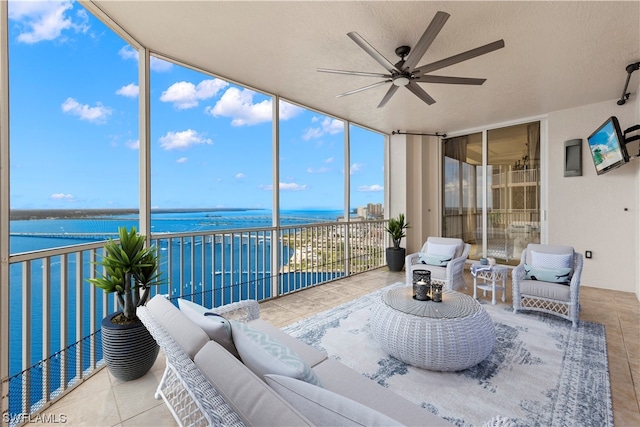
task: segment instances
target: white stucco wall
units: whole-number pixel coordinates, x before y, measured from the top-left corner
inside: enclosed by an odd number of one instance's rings
[[[639,247],[639,200],[640,159],[632,159],[630,163],[600,176],[596,174],[586,138],[610,116],[617,116],[623,130],[639,122],[637,101],[618,106],[615,99],[606,102],[553,112],[548,115],[547,179],[548,187],[547,223],[548,243],[572,245],[581,254],[590,249],[593,253],[593,259],[585,259],[581,283],[586,286],[632,292],[638,295]],[[563,177],[564,151],[564,141],[576,138],[583,139],[582,151],[583,175],[579,177]],[[629,144],[629,155],[637,155],[637,144]]]

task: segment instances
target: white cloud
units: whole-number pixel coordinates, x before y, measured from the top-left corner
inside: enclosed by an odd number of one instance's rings
[[[308,189],[306,184],[302,185],[295,183],[286,183],[280,182],[279,185],[280,190],[287,191],[300,191]],[[272,191],[274,187],[270,184],[268,185],[261,185],[260,188],[266,191]]]
[[[234,177],[237,179],[244,179],[246,177],[243,173],[239,172],[241,173],[237,173]]]
[[[271,121],[272,117],[272,99],[266,99],[257,103],[253,103],[253,98],[256,92],[246,89],[239,89],[235,87],[231,87],[225,91],[214,107],[207,107],[206,112],[215,117],[228,117],[232,118],[231,125],[236,126],[248,126]],[[280,102],[280,119],[285,120],[289,119],[301,113],[304,109],[285,102]]]
[[[279,115],[281,120],[287,120],[301,114],[304,110],[303,108],[296,106],[292,104],[281,101],[280,104]]]
[[[172,63],[153,56],[150,59],[150,69],[157,72],[164,72],[168,71],[173,67]]]
[[[125,142],[125,145],[132,150],[139,149],[139,140],[129,140]]]
[[[307,186],[306,184],[301,185],[296,183],[284,183],[280,182],[279,185],[280,190],[287,191],[299,191],[304,190],[308,187]]]
[[[334,159],[334,157],[330,157],[328,158],[323,162],[329,164],[333,163]]]
[[[119,95],[131,98],[136,98],[139,94],[139,87],[136,83],[131,83],[122,87],[116,91],[116,94]]]
[[[177,158],[176,163],[185,163],[189,160],[188,159],[187,157],[182,157],[178,159]]]
[[[63,30],[72,30],[78,33],[85,33],[89,30],[88,21],[88,17],[85,11],[81,10],[77,12],[75,17],[70,17],[67,12],[73,9],[73,3],[69,0],[62,1],[13,1],[9,10],[9,18],[17,22],[20,28],[19,34],[17,37],[17,41],[29,44],[58,39],[62,37]]]
[[[363,192],[379,192],[384,191],[384,187],[380,185],[376,184],[372,184],[374,185],[363,185],[358,187],[356,191]]]
[[[70,97],[69,97],[61,105],[63,112],[66,113],[77,116],[81,119],[96,123],[104,123],[108,117],[112,114],[112,110],[98,102],[95,106],[92,107],[86,104],[81,104],[76,100]]]
[[[314,127],[307,129],[304,133],[302,137],[305,140],[316,139],[328,134],[332,135],[344,132],[344,122],[340,120],[334,119],[327,117],[321,120],[317,117],[312,117],[312,123],[319,123],[319,126]]]
[[[352,175],[359,172],[363,169],[363,164],[353,163],[350,168],[350,175]]]
[[[162,72],[170,70],[172,68],[173,64],[167,61],[151,56],[150,61],[150,66],[151,70],[158,72]],[[138,52],[129,45],[124,45],[118,52],[121,58],[128,60],[134,60],[138,61],[139,57]]]
[[[125,45],[118,51],[118,55],[122,57],[120,58],[127,59],[132,59],[137,61],[138,59],[138,52],[135,50],[129,45]]]
[[[76,200],[74,196],[70,194],[58,193],[54,193],[50,195],[50,199],[55,200],[72,201]]]
[[[201,134],[191,129],[179,132],[169,132],[165,135],[159,138],[161,147],[166,150],[179,149],[185,149],[198,144],[212,144],[212,141]]]
[[[192,83],[184,81],[175,83],[162,93],[160,100],[164,102],[172,102],[177,109],[186,109],[198,106],[200,100],[206,100],[216,95],[221,90],[229,84],[221,79],[208,79],[200,82],[197,86]]]

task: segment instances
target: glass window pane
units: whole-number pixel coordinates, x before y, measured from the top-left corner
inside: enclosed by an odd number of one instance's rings
[[[272,101],[271,97],[185,67],[153,58],[151,69],[151,137],[152,223],[153,231],[188,231],[258,227],[269,227],[272,223]],[[183,210],[204,210],[210,212],[205,216],[201,211],[196,222],[186,215]]]
[[[136,63],[120,55],[119,50],[127,43],[77,3],[53,2],[46,7],[22,7],[23,2],[9,2],[10,137],[10,186],[12,215],[11,232],[27,234],[10,238],[11,253],[15,253],[105,239],[117,232],[118,222],[105,220],[104,214],[127,211],[130,223],[137,224],[139,202],[138,189],[138,152],[135,148],[138,137],[138,75]],[[53,31],[40,31],[44,27]],[[43,233],[40,238],[34,233]]]
[[[351,125],[350,130],[350,204],[351,216],[366,219],[383,219],[384,211],[383,207],[384,199],[384,135]]]
[[[492,204],[487,206],[488,212],[488,229],[493,235],[493,239],[489,238],[489,245],[487,255],[509,264],[518,264],[523,249],[530,243],[540,243],[540,221],[539,217],[540,207],[540,126],[538,121],[537,122],[490,130],[487,134],[488,142],[488,185],[492,199]]]
[[[279,185],[281,222],[287,224],[298,219],[305,219],[307,223],[322,219],[334,220],[344,212],[344,122],[285,102],[281,100],[280,133],[280,154],[279,165],[280,181]]]

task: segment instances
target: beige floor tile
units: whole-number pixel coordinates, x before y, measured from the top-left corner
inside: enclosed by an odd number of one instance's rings
[[[126,420],[144,411],[163,404],[163,400],[157,400],[154,398],[155,390],[161,379],[162,375],[162,371],[151,371],[144,376],[136,380],[126,382],[122,382],[113,386],[113,391],[120,414],[121,420]]]
[[[176,426],[177,423],[168,409],[165,404],[160,405],[138,414],[122,422],[122,427],[138,427],[136,426],[144,427],[148,426],[152,427],[171,426]]]
[[[71,399],[62,399],[59,403],[44,411],[44,413],[64,415],[66,421],[63,425],[74,426],[96,426],[94,427],[112,426],[121,422],[121,420],[113,390],[110,388],[86,393],[84,390],[85,383],[73,392],[77,393]]]

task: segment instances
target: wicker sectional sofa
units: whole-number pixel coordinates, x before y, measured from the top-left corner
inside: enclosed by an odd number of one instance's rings
[[[180,425],[251,426],[366,425],[404,425],[431,426],[450,425],[445,420],[410,402],[319,351],[297,340],[259,318],[259,304],[255,301],[245,301],[224,306],[210,311],[222,316],[210,321],[229,322],[232,340],[236,345],[237,352],[215,339],[190,317],[165,298],[158,295],[151,299],[147,305],[138,309],[138,314],[161,347],[167,359],[167,366],[155,397],[162,398]],[[279,364],[287,358],[292,358],[305,367],[305,380],[290,377],[285,368],[284,375]],[[279,359],[262,353],[269,343],[275,344],[283,354]]]

